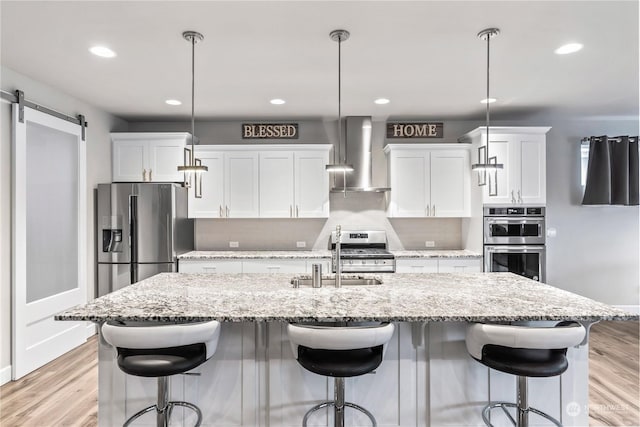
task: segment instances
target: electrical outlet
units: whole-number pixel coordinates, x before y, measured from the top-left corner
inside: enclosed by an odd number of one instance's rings
[[[299,248],[306,248],[306,242],[304,241],[297,241],[296,243],[296,247]]]
[[[425,241],[425,247],[435,247],[435,241]]]
[[[235,241],[229,241],[229,247],[232,248],[238,248],[239,246],[239,242]]]

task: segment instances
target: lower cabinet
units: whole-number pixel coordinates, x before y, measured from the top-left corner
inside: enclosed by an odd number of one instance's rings
[[[242,261],[236,260],[214,260],[216,261],[208,260],[203,261],[197,260],[179,260],[178,265],[178,271],[181,273],[242,273]]]
[[[443,273],[482,272],[482,259],[451,258],[441,259],[433,259],[415,258],[413,259],[396,259],[396,273]]]

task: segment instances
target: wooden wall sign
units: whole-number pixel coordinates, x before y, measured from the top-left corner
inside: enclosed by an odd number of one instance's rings
[[[298,131],[298,123],[242,123],[242,139],[298,139],[299,136]]]
[[[443,138],[443,122],[387,122],[387,138],[402,138],[406,139],[419,138]]]

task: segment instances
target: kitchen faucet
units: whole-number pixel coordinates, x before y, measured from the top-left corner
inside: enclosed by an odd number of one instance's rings
[[[337,224],[336,229],[335,254],[336,266],[335,287],[340,289],[342,285],[341,278],[342,271],[341,258],[341,226]]]

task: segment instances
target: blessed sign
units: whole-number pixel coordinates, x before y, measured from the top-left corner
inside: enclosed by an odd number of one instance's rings
[[[441,122],[432,123],[428,122],[387,122],[387,138],[443,138],[443,123]]]
[[[298,139],[298,123],[277,123],[273,124],[265,123],[244,123],[242,126],[242,139]]]

